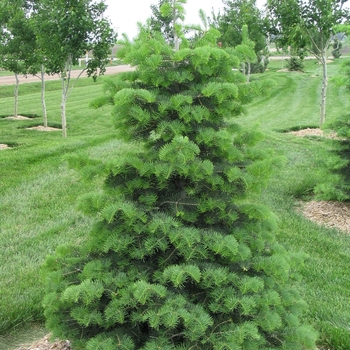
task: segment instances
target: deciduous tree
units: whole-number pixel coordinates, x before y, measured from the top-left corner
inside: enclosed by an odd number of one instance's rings
[[[266,41],[267,31],[267,22],[263,14],[263,11],[258,8],[255,0],[240,0],[234,1],[228,0],[224,0],[224,11],[217,16],[217,27],[222,35],[220,39],[224,47],[235,47],[241,44],[243,40],[242,29],[244,25],[248,25],[248,37],[255,43],[254,50],[257,57],[257,64],[252,66],[252,72],[264,71],[268,63],[268,53]]]
[[[14,107],[14,116],[18,116],[18,102],[19,80],[19,75],[35,74],[39,69],[36,53],[36,39],[35,34],[30,24],[30,4],[26,1],[17,0],[15,1],[2,0],[0,3],[0,67],[1,67],[14,73],[16,80],[14,95],[15,100]]]
[[[274,33],[279,35],[285,44],[290,44],[298,48],[306,48],[311,54],[315,56],[322,68],[322,83],[320,109],[320,126],[322,126],[326,118],[326,99],[328,82],[327,61],[328,49],[334,33],[333,28],[349,17],[348,11],[344,7],[346,0],[309,0],[305,1],[297,0],[268,0],[267,4],[269,16],[272,20]]]
[[[163,15],[160,10],[161,6],[165,4],[166,3],[170,3],[170,0],[159,0],[158,5],[155,4],[151,5],[152,17],[151,15],[150,21],[150,25],[152,29],[152,30],[156,31],[161,32],[167,42],[169,43],[173,42],[172,18],[172,16],[170,15]]]
[[[97,74],[103,74],[110,54],[111,46],[114,42],[115,36],[112,28],[108,20],[103,17],[106,7],[103,1],[85,0],[37,0],[35,9],[36,27],[36,32],[40,47],[44,55],[46,70],[52,73],[59,73],[62,84],[61,115],[63,137],[67,137],[66,109],[66,104],[72,84],[71,79],[71,73],[73,65],[76,64],[79,58],[84,56],[87,51],[93,51],[93,57],[88,63],[87,67],[82,70],[79,76],[85,71],[96,80]]]
[[[251,81],[250,80],[251,68],[251,64],[257,60],[257,57],[254,50],[255,43],[251,40],[249,39],[248,28],[245,24],[242,28],[242,43],[236,46],[235,49],[237,53],[240,58],[242,65],[242,70],[244,74],[245,74],[247,78],[247,82]]]

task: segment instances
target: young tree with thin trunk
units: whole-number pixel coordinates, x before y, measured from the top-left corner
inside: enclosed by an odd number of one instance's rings
[[[252,73],[262,72],[266,69],[268,62],[267,33],[267,22],[264,16],[264,12],[257,6],[257,0],[223,0],[224,6],[222,13],[219,13],[216,19],[216,27],[221,33],[220,41],[222,42],[223,47],[235,47],[242,44],[243,39],[242,34],[242,29],[244,25],[247,25],[249,38],[255,43],[254,49],[257,59],[251,66]]]
[[[160,11],[163,17],[168,18],[169,16],[172,20],[171,26],[172,30],[172,34],[174,46],[175,51],[178,51],[180,47],[180,42],[182,35],[183,37],[182,30],[182,26],[178,22],[179,20],[183,21],[185,17],[185,10],[183,5],[185,4],[187,0],[170,0],[163,3],[160,8]]]
[[[322,82],[320,108],[320,126],[322,126],[326,119],[326,102],[328,82],[327,61],[328,51],[334,32],[333,28],[349,17],[348,10],[343,6],[347,0],[309,0],[305,1],[297,0],[268,0],[267,6],[272,25],[271,29],[274,34],[278,34],[283,41],[284,44],[291,45],[297,48],[306,48],[318,61],[322,68]]]
[[[251,64],[257,60],[257,57],[254,50],[255,43],[251,40],[250,41],[248,31],[248,27],[249,26],[245,25],[242,27],[242,43],[236,46],[235,50],[240,58],[242,67],[242,71],[246,77],[247,84],[248,83],[250,82],[251,68]]]
[[[40,48],[43,53],[45,61],[45,70],[53,74],[58,73],[61,79],[62,87],[61,110],[62,132],[63,137],[67,137],[66,104],[72,87],[73,87],[71,76],[73,65],[77,62],[79,58],[84,56],[87,51],[93,51],[93,58],[89,61],[87,66],[80,73],[78,78],[86,71],[88,76],[92,76],[95,80],[98,74],[103,74],[110,54],[111,47],[115,39],[115,35],[108,20],[103,17],[106,7],[104,1],[84,0],[37,0],[35,8],[35,14],[36,32]]]
[[[171,15],[166,15],[166,16],[161,13],[160,9],[163,4],[168,3],[171,1],[169,0],[159,0],[158,4],[156,5],[154,4],[150,6],[151,8],[152,14],[150,18],[150,26],[153,32],[154,31],[161,32],[163,36],[167,43],[169,43],[173,42],[172,17]]]
[[[33,74],[37,72],[39,66],[35,52],[36,50],[36,37],[30,25],[30,16],[29,18],[30,7],[27,1],[16,1],[12,2],[7,0],[3,0],[0,4],[0,67],[1,67],[14,73],[16,81],[14,91],[14,116],[17,117],[18,111],[19,75]]]

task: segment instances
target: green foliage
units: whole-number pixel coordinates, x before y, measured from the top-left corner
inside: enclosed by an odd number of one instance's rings
[[[329,124],[329,128],[336,131],[338,138],[330,141],[330,150],[324,162],[325,172],[325,180],[315,186],[315,191],[320,198],[329,200],[348,201],[350,197],[350,161],[349,157],[350,145],[350,130],[349,115],[345,114],[336,119],[334,122]]]
[[[243,54],[247,57],[251,63],[251,73],[264,72],[268,64],[268,52],[266,44],[266,34],[267,24],[262,12],[257,6],[256,0],[237,0],[239,1],[223,0],[224,8],[223,13],[218,15],[216,22],[217,27],[221,34],[220,40],[224,47],[235,47],[244,45],[244,50]],[[247,31],[243,28],[247,26]],[[250,40],[246,41],[249,36]],[[254,41],[254,45],[250,44]],[[254,53],[251,52],[253,49]]]
[[[173,41],[172,19],[172,15],[163,15],[160,10],[163,4],[167,3],[170,0],[159,0],[157,5],[151,5],[152,15],[150,19],[150,25],[152,30],[157,32],[161,32],[164,37],[166,41],[171,42]]]
[[[334,58],[340,58],[341,54],[340,51],[342,47],[342,42],[337,38],[336,37],[333,41],[332,46],[333,47],[332,54]]]
[[[174,50],[166,44],[160,33],[150,37],[148,31],[142,31],[134,44],[128,44],[122,55],[124,62],[139,66],[135,71],[119,75],[113,88],[108,87],[108,101],[114,101],[113,114],[118,136],[126,140],[142,141],[143,149],[116,157],[105,163],[102,171],[107,172],[103,197],[96,195],[86,196],[87,208],[92,202],[90,212],[96,211],[98,218],[83,246],[58,248],[54,256],[48,257],[42,270],[47,290],[44,303],[47,325],[54,335],[71,339],[75,345],[91,349],[268,349],[314,349],[315,332],[302,321],[306,306],[293,286],[293,257],[276,242],[273,231],[275,226],[274,215],[257,200],[260,189],[265,186],[274,159],[259,147],[260,133],[254,129],[247,131],[234,120],[253,93],[262,89],[254,83],[247,84],[240,73],[232,71],[232,64],[238,60],[225,50],[209,46]]]
[[[38,72],[39,68],[37,53],[37,46],[35,34],[31,26],[30,11],[30,5],[25,1],[10,2],[10,1],[5,0],[1,2],[0,15],[0,67],[15,73],[24,75],[32,73],[34,74]]]

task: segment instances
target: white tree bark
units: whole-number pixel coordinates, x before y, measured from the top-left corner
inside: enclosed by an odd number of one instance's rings
[[[43,117],[44,127],[46,127],[48,126],[47,115],[47,111],[45,99],[45,71],[43,63],[41,66],[41,79],[42,83],[41,90],[41,101],[42,105]]]
[[[179,49],[179,45],[180,45],[178,36],[176,28],[177,17],[176,10],[175,4],[176,6],[176,0],[173,0],[173,27],[174,41],[174,45],[175,51],[178,51]]]
[[[62,135],[65,139],[67,137],[67,133],[66,116],[66,101],[67,99],[65,82],[64,78],[60,78],[62,79],[62,91],[61,110],[61,117],[62,131]]]
[[[321,39],[321,43],[318,45],[314,39],[311,32],[307,31],[309,37],[315,48],[315,50],[309,50],[317,59],[319,63],[322,67],[322,86],[321,91],[320,114],[320,126],[321,128],[326,119],[326,101],[328,81],[327,60],[327,50],[330,44],[331,40],[331,34],[325,41]]]
[[[62,135],[65,139],[67,136],[67,132],[66,111],[66,105],[70,83],[71,74],[72,66],[72,55],[69,55],[67,59],[65,67],[65,71],[61,73],[62,90],[61,111],[62,134]]]
[[[247,66],[247,78],[246,82],[248,83],[250,82],[251,70],[251,64],[248,60],[247,64],[248,68]]]
[[[327,56],[325,51],[324,51],[321,58],[322,72],[322,86],[321,93],[320,114],[320,125],[322,128],[322,126],[326,119],[326,99],[328,82],[327,61]]]
[[[15,77],[16,81],[14,92],[14,117],[17,117],[18,113],[18,96],[19,84],[19,80],[18,75],[19,74],[15,73]]]

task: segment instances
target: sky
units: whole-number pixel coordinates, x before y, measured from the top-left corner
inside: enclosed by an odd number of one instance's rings
[[[120,39],[122,33],[126,33],[131,40],[137,33],[137,22],[145,23],[146,19],[150,17],[152,13],[150,7],[153,4],[158,4],[158,0],[104,0],[108,7],[105,14],[111,21],[113,26],[119,34],[118,36]],[[203,9],[208,16],[210,16],[213,8],[216,14],[220,8],[221,10],[223,6],[222,0],[188,0],[185,5],[186,15],[185,24],[200,24],[201,22],[198,15],[199,9]]]

